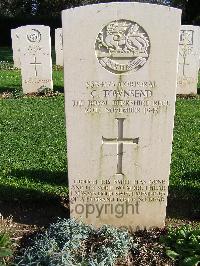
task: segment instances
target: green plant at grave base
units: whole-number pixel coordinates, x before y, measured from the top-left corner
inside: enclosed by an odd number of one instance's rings
[[[52,91],[52,89],[43,85],[44,86],[41,86],[38,90],[38,95],[43,95],[50,94]]]
[[[0,266],[6,265],[5,264],[6,258],[12,256],[12,251],[11,247],[12,243],[8,234],[4,233],[0,233]]]
[[[161,242],[165,244],[166,246],[166,253],[171,259],[176,260],[177,260],[180,266],[194,266],[199,265],[200,261],[200,227],[198,228],[191,228],[193,227],[189,225],[185,225],[175,229],[169,226],[167,235],[160,238]]]
[[[49,266],[54,265],[65,266],[112,266],[118,258],[126,257],[130,248],[132,243],[132,239],[128,234],[128,232],[113,228],[109,226],[104,226],[98,229],[79,223],[72,219],[59,219],[57,223],[51,225],[42,235],[38,236],[31,246],[24,250],[23,255],[17,258],[15,264],[17,266],[25,266],[38,265]]]

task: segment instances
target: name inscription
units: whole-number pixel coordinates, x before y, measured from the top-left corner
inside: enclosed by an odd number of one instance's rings
[[[136,113],[149,114],[157,114],[161,111],[167,109],[170,104],[170,101],[166,99],[155,99],[154,94],[154,89],[157,89],[157,85],[155,81],[121,81],[117,82],[113,81],[88,81],[86,83],[87,97],[83,99],[72,99],[72,107],[78,110],[87,114],[114,113],[122,114],[127,113],[131,113],[138,114]]]

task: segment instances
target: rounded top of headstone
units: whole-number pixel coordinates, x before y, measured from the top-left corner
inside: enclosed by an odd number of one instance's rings
[[[63,15],[65,12],[69,12],[75,10],[88,9],[97,7],[96,8],[100,7],[103,8],[105,8],[110,6],[114,7],[121,6],[131,6],[137,8],[145,8],[143,7],[150,8],[157,8],[170,11],[171,12],[175,12],[182,13],[182,11],[181,9],[168,6],[154,3],[150,3],[134,2],[109,2],[107,3],[101,3],[86,5],[81,6],[77,7],[75,7],[63,10],[62,13]]]

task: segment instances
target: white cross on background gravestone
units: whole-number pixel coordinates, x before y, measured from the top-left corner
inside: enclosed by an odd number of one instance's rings
[[[33,93],[41,91],[41,88],[45,87],[46,88],[53,89],[52,72],[51,47],[50,29],[48,26],[38,25],[29,25],[18,28],[20,32],[19,34],[20,40],[20,55],[21,65],[22,83],[23,93]]]
[[[110,139],[102,137],[103,144],[117,144],[117,170],[116,174],[122,174],[123,176],[122,167],[123,149],[123,144],[138,144],[139,140],[139,138],[124,138],[123,135],[123,125],[125,118],[116,118],[116,119],[118,122],[118,137],[116,138],[110,138]]]
[[[165,220],[169,178],[175,107],[177,73],[178,59],[177,61],[181,14],[180,10],[153,4],[126,2],[117,2],[113,3],[97,4],[62,11],[64,63],[65,99],[69,190],[71,216],[88,224],[92,224],[98,227],[104,224],[109,224],[120,227],[126,227],[131,230],[149,228],[155,226],[163,227]],[[133,213],[133,207],[138,203],[138,212]]]
[[[184,57],[183,62],[179,62],[179,65],[183,66],[182,67],[182,72],[183,76],[186,76],[186,71],[187,73],[186,68],[186,67],[190,65],[191,64],[186,63],[186,57],[185,59]]]
[[[179,50],[179,62],[178,75],[177,90],[177,94],[197,94],[198,73],[199,69],[200,47],[200,27],[196,26],[188,25],[183,25],[182,24],[180,33]]]

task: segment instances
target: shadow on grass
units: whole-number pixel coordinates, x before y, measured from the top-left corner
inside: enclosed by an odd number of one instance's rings
[[[56,221],[58,217],[65,218],[63,217],[69,218],[69,209],[65,207],[60,198],[47,193],[44,193],[23,188],[15,188],[11,186],[0,185],[0,198],[7,198],[9,194],[10,199],[0,201],[0,211],[1,215],[5,218],[12,216],[14,222],[24,224],[34,225],[41,226],[47,226],[48,224]],[[34,198],[31,197],[34,195]]]
[[[171,218],[177,218],[182,219],[187,218],[190,220],[200,220],[200,189],[195,187],[189,186],[178,185],[176,186],[170,186],[169,188],[169,192],[167,208],[167,216]],[[184,179],[190,180],[189,179],[193,180],[197,179],[194,177],[199,177],[200,172],[196,172],[192,173],[187,173],[181,178]]]
[[[67,171],[52,171],[40,169],[41,170],[35,169],[25,169],[21,170],[12,170],[10,174],[11,178],[14,177],[20,178],[18,179],[24,178],[40,182],[45,183],[52,185],[64,185],[68,186],[68,175]]]
[[[0,47],[0,61],[7,61],[12,63],[13,61],[12,54],[12,50],[10,48],[6,47]]]
[[[23,93],[22,88],[22,87],[17,86],[1,87],[0,85],[0,93],[6,92],[13,93],[21,93],[19,92]],[[61,86],[54,85],[53,89],[53,93],[54,92],[64,93],[64,88],[65,87]]]
[[[14,222],[33,225],[45,226],[52,222],[56,221],[57,217],[69,217],[69,209],[66,203],[68,197],[66,188],[66,194],[62,197],[57,195],[53,193],[44,192],[40,190],[40,184],[45,185],[63,185],[67,188],[68,186],[67,171],[55,171],[32,169],[27,169],[19,170],[14,170],[9,174],[9,178],[15,178],[19,179],[19,185],[17,188],[16,186],[0,184],[0,213],[5,217],[12,216]],[[30,188],[24,187],[30,182],[34,186]]]
[[[54,85],[53,90],[55,92],[64,93],[64,87],[62,86]]]
[[[183,181],[187,181],[185,180],[190,181],[188,180],[192,181],[196,181],[195,180],[199,182],[200,182],[200,171],[196,171],[194,172],[189,172],[184,174],[181,178]],[[200,191],[199,194],[200,196]]]
[[[22,89],[20,87],[16,86],[9,87],[11,86],[7,87],[1,87],[0,85],[0,93],[6,92],[13,93],[18,93],[22,92]]]

